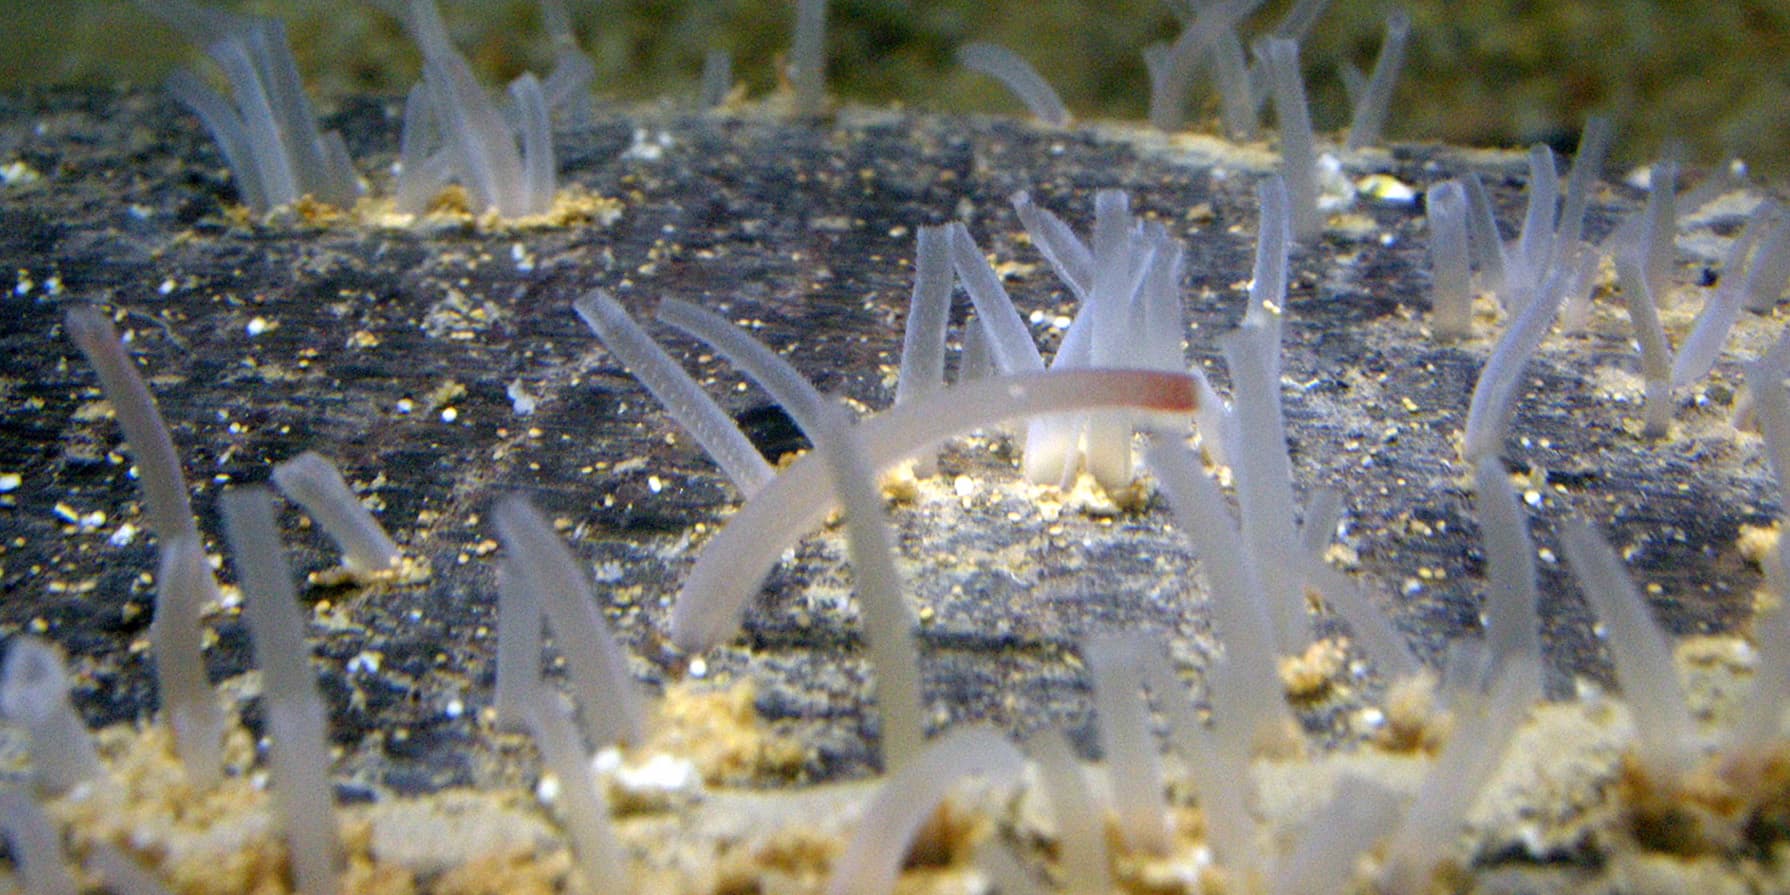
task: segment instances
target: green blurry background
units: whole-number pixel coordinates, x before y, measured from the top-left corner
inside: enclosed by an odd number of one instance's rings
[[[1790,173],[1790,0],[1563,0],[1412,0],[1413,40],[1389,130],[1394,139],[1441,140],[1474,145],[1519,145],[1540,139],[1566,145],[1590,110],[1609,110],[1620,123],[1618,160],[1630,164],[1653,156],[1669,141],[1683,141],[1692,161],[1710,163],[1738,156],[1777,178]],[[1142,118],[1148,86],[1138,49],[1176,33],[1176,22],[1163,0],[931,0],[833,0],[829,38],[830,89],[841,99],[942,111],[1010,111],[1018,108],[994,84],[951,66],[952,47],[969,39],[1000,42],[1032,60],[1079,117]],[[737,76],[758,96],[775,86],[774,59],[787,46],[793,0],[718,0],[714,2],[568,0],[583,44],[597,61],[600,94],[624,100],[691,96],[707,49],[731,51]],[[123,0],[0,0],[0,27],[10,51],[0,56],[0,89],[49,84],[153,84],[171,67],[195,55],[178,37]],[[220,4],[286,18],[312,91],[325,98],[351,91],[401,93],[416,76],[417,59],[394,20],[365,0],[257,0]],[[532,0],[445,0],[443,10],[460,46],[496,83],[526,69],[547,70],[551,56]],[[1346,105],[1336,70],[1341,62],[1370,67],[1390,3],[1335,0],[1303,52],[1319,126],[1338,128],[1346,122]],[[1255,34],[1270,27],[1290,0],[1277,0],[1252,19]]]

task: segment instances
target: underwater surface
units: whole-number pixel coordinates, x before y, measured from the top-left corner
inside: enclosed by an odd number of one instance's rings
[[[1405,139],[1452,137],[1424,116],[1449,116],[1476,142],[1558,141],[1564,193],[1583,107],[1532,98],[1521,80],[1477,79],[1506,104],[1484,124],[1414,102],[1395,103],[1388,146],[1341,152],[1319,87],[1321,223],[1286,254],[1285,289],[1267,300],[1279,351],[1262,378],[1285,428],[1254,444],[1176,419],[1170,443],[1190,446],[1257,575],[1264,550],[1243,478],[1284,447],[1297,556],[1295,644],[1260,657],[1271,686],[1225,700],[1246,661],[1220,607],[1219,560],[1152,465],[1129,488],[1027,481],[1025,426],[981,427],[943,443],[934,474],[878,478],[902,601],[912,613],[921,722],[931,737],[921,756],[889,754],[854,534],[836,518],[790,541],[761,585],[751,561],[717,553],[731,526],[794,524],[745,495],[572,310],[593,289],[613,294],[788,477],[843,446],[789,459],[810,441],[719,353],[652,320],[660,300],[689,300],[744,328],[874,432],[895,397],[921,227],[961,221],[976,242],[956,277],[981,260],[1013,302],[1012,324],[1048,358],[1067,348],[1084,303],[1011,199],[1020,190],[1102,252],[1098,204],[1124,191],[1134,279],[1167,270],[1180,358],[1237,410],[1248,386],[1234,371],[1271,224],[1261,190],[1287,169],[1275,138],[1232,144],[1205,122],[1165,135],[1093,79],[1058,82],[1080,122],[1063,128],[963,109],[1006,108],[959,72],[926,90],[872,64],[884,47],[936,75],[966,25],[1056,66],[1073,65],[1098,29],[1066,12],[836,4],[830,109],[799,117],[764,77],[787,26],[785,10],[667,8],[583,31],[602,73],[629,57],[670,86],[596,79],[602,102],[552,133],[559,188],[547,212],[505,221],[450,185],[414,214],[393,203],[407,69],[363,60],[396,26],[345,15],[336,30],[363,55],[324,110],[366,184],[352,209],[305,200],[258,214],[197,119],[155,89],[68,86],[0,93],[0,401],[0,633],[52,642],[66,658],[75,746],[48,751],[19,692],[62,693],[61,672],[4,673],[7,870],[0,884],[46,892],[40,818],[86,886],[124,889],[116,857],[179,892],[316,890],[282,807],[281,728],[294,704],[256,653],[241,544],[219,507],[306,450],[330,459],[406,558],[395,573],[348,570],[324,520],[283,501],[274,520],[293,588],[326,736],[338,892],[1026,892],[1790,891],[1790,784],[1780,715],[1790,643],[1780,625],[1775,526],[1783,509],[1767,407],[1751,422],[1748,363],[1783,345],[1782,281],[1761,312],[1738,312],[1709,373],[1672,391],[1664,435],[1645,431],[1647,377],[1619,264],[1650,199],[1628,161],[1655,158],[1658,145],[1617,102],[1617,159],[1583,180],[1582,301],[1543,335],[1515,382],[1510,429],[1485,456],[1462,441],[1477,381],[1524,312],[1476,275],[1462,338],[1437,337],[1429,192],[1469,172],[1481,178],[1514,281],[1537,187],[1533,155]],[[204,782],[178,753],[157,679],[162,533],[138,445],[124,443],[113,385],[102,393],[74,306],[98,307],[166,420],[220,595],[196,608],[204,671],[228,720],[220,782]],[[623,647],[618,688],[644,696],[644,730],[623,749],[602,743],[565,624],[549,614],[544,693],[576,693],[575,765],[556,764],[546,720],[522,733],[500,715],[501,564],[522,554],[500,499],[524,496],[573,557],[564,585]],[[1712,124],[1685,169],[1656,313],[1680,351],[1704,318],[1784,241],[1773,189],[1697,153],[1739,149]],[[1534,707],[1501,652],[1475,659],[1514,590],[1488,532],[1488,481],[1506,485],[1536,573]],[[748,93],[714,109],[607,98],[690,94],[700,38],[762,16],[760,46],[734,45]],[[739,629],[708,649],[679,649],[673,619],[699,566],[750,594]],[[553,61],[537,47],[450,7],[450,23],[488,83]],[[1338,8],[1305,62],[1312,83],[1353,28],[1370,63],[1380,22]],[[961,296],[947,313],[947,370],[955,383],[977,375],[975,319]],[[1586,576],[1567,534],[1580,516],[1615,547],[1615,572]],[[45,784],[49,756],[80,753],[88,727],[101,763],[72,786]],[[1584,578],[1634,586],[1642,611],[1598,619]],[[1417,7],[1413,64],[1460,34]],[[292,24],[309,75],[328,57],[307,11]],[[1669,671],[1635,677],[1626,648],[1652,637]],[[1173,33],[1154,11],[1117,23],[1125,42]],[[1400,95],[1462,89],[1419,65]],[[1070,49],[1004,36],[1024,20]],[[1773,9],[1733,11],[1774,40]],[[928,799],[961,774],[979,778],[936,807]],[[678,50],[618,38],[663,29]],[[1371,620],[1392,626],[1395,649],[1375,649]]]

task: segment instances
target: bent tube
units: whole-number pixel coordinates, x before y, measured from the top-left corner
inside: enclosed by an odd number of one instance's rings
[[[1198,406],[1193,379],[1185,374],[1128,370],[1080,370],[998,377],[938,392],[862,421],[860,430],[871,466],[879,472],[950,437],[1020,417],[1103,408],[1129,408],[1173,414],[1191,414]],[[670,623],[674,646],[686,652],[702,652],[733,635],[746,604],[787,546],[820,524],[839,499],[818,450],[804,456],[757,492],[716,536],[699,559],[677,598]]]

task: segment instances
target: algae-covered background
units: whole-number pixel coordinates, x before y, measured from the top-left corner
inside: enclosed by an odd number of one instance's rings
[[[1713,163],[1736,156],[1777,177],[1790,173],[1790,0],[1409,0],[1414,23],[1410,62],[1390,129],[1393,139],[1443,140],[1467,145],[1520,145],[1539,140],[1567,144],[1591,110],[1609,110],[1620,124],[1618,160],[1627,164],[1654,157],[1671,141],[1683,141],[1693,162]],[[1139,49],[1174,34],[1177,23],[1165,0],[837,0],[831,4],[830,89],[848,100],[948,111],[1016,109],[994,84],[952,67],[952,48],[968,40],[993,40],[1019,50],[1036,64],[1079,116],[1138,118],[1149,93]],[[596,57],[599,93],[616,99],[691,96],[706,51],[730,50],[738,76],[757,94],[774,85],[776,56],[787,46],[793,0],[568,0],[582,44]],[[138,8],[122,0],[0,0],[0,32],[8,36],[8,52],[0,55],[0,91],[37,83],[152,83],[192,51]],[[258,0],[231,5],[279,15],[290,23],[308,82],[326,98],[352,92],[400,93],[416,76],[417,56],[383,7],[395,0]],[[442,4],[458,45],[495,78],[551,67],[534,0],[447,0]],[[1338,65],[1370,66],[1391,2],[1335,0],[1304,50],[1319,125],[1340,128],[1346,116]],[[1288,1],[1274,0],[1255,17],[1257,32],[1277,21]]]

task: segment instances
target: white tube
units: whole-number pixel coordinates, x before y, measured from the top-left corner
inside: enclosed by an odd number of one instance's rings
[[[574,303],[574,309],[604,344],[716,462],[745,496],[750,497],[772,478],[773,470],[734,422],[668,354],[631,318],[623,307],[604,290],[592,290]]]
[[[156,607],[149,634],[156,667],[158,692],[162,717],[174,732],[176,749],[190,781],[207,787],[221,779],[223,758],[222,740],[227,722],[203,663],[203,607],[220,599],[216,584],[201,545],[196,540],[183,537],[159,542]]]
[[[14,636],[8,645],[0,681],[0,712],[25,728],[31,759],[32,777],[39,792],[50,795],[62,793],[83,782],[104,779],[106,773],[85,724],[68,697],[68,677],[61,650],[52,643],[29,635]]]
[[[336,466],[316,452],[307,451],[274,467],[271,478],[282,494],[299,505],[322,527],[342,552],[345,565],[355,573],[370,574],[391,569],[401,559],[399,548],[355,495]]]
[[[558,780],[557,812],[571,840],[578,867],[588,892],[625,892],[630,890],[626,855],[616,836],[603,793],[594,778],[587,754],[578,741],[576,730],[559,704],[559,696],[549,688],[541,687],[533,691],[527,705],[527,724],[542,756],[543,764]]]
[[[135,364],[123,346],[110,320],[95,307],[83,305],[70,308],[65,318],[65,329],[94,369],[136,462],[150,526],[160,539],[199,538],[176,448],[153,398]]]
[[[1474,466],[1476,510],[1487,567],[1487,588],[1483,609],[1486,641],[1493,661],[1523,673],[1524,696],[1532,701],[1541,697],[1542,654],[1535,546],[1529,534],[1527,521],[1501,461],[1493,456],[1481,458]]]
[[[1024,57],[1004,47],[992,43],[972,42],[959,47],[956,54],[958,63],[971,70],[996,79],[1024,104],[1031,113],[1045,124],[1054,127],[1063,127],[1069,123],[1069,114],[1055,90]]]
[[[1404,9],[1395,9],[1388,15],[1385,37],[1365,91],[1354,109],[1345,148],[1351,152],[1378,143],[1388,115],[1397,78],[1402,68],[1411,24],[1409,15]]]
[[[875,677],[875,697],[882,725],[881,738],[885,771],[898,771],[916,756],[925,743],[925,722],[918,653],[913,631],[916,621],[903,597],[900,576],[895,564],[893,535],[884,514],[875,471],[867,457],[861,437],[844,406],[828,407],[815,443],[822,445],[834,488],[844,507],[849,552],[870,659]]]
[[[1164,855],[1172,842],[1161,760],[1151,729],[1149,709],[1143,694],[1143,664],[1151,658],[1142,635],[1132,632],[1110,632],[1091,636],[1081,647],[1092,678],[1096,723],[1119,827],[1131,849],[1157,855]]]
[[[599,747],[618,742],[637,744],[644,741],[646,710],[628,668],[626,655],[610,632],[590,582],[566,543],[554,532],[550,522],[523,497],[513,494],[498,501],[491,513],[507,556],[506,569],[517,577],[512,586],[532,591],[550,626],[557,651],[565,658],[587,736]]]
[[[1313,130],[1299,62],[1299,49],[1297,40],[1271,37],[1265,41],[1260,52],[1271,86],[1280,141],[1280,172],[1286,183],[1290,205],[1294,239],[1310,243],[1321,234],[1323,223],[1318,207],[1317,157]]]
[[[1638,745],[1638,757],[1647,769],[1670,780],[1689,768],[1696,755],[1696,729],[1677,670],[1669,637],[1652,618],[1646,601],[1635,588],[1621,559],[1585,520],[1575,517],[1562,521],[1561,544],[1580,589],[1604,627],[1617,679],[1632,714]]]
[[[225,490],[220,498],[226,533],[243,598],[256,664],[260,669],[268,735],[272,806],[286,839],[296,889],[303,895],[339,895],[342,853],[329,774],[330,759],[326,711],[310,666],[303,619],[275,524],[271,493],[262,487]]]
[[[829,895],[886,895],[892,891],[902,862],[921,824],[935,811],[953,785],[967,776],[984,776],[995,786],[1011,786],[1023,770],[1023,755],[1002,736],[986,726],[960,727],[934,740],[905,768],[890,776],[871,800],[847,848],[835,864],[826,890]]]
[[[1431,330],[1437,340],[1463,338],[1471,334],[1473,296],[1470,283],[1468,223],[1468,204],[1465,191],[1458,181],[1446,181],[1432,187],[1425,196],[1432,280],[1431,297]]]

